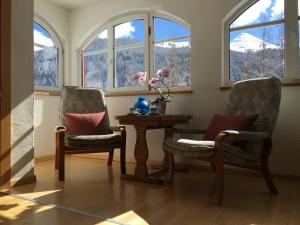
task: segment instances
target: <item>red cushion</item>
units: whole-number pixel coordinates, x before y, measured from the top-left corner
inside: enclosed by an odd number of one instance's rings
[[[64,116],[64,122],[67,129],[66,130],[67,135],[98,135],[105,134],[105,129],[104,125],[103,120],[105,113],[106,112],[101,112],[97,113],[81,114],[70,113],[66,113]]]
[[[210,123],[206,134],[204,138],[204,140],[214,140],[217,135],[222,131],[227,130],[248,131],[250,130],[253,124],[256,120],[258,116],[259,115],[243,116],[229,116],[217,114],[215,114],[212,119]],[[228,138],[223,141],[231,144],[235,142],[233,139]]]

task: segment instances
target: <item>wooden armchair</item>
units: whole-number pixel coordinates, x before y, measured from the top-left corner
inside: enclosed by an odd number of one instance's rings
[[[225,130],[219,133],[214,140],[194,140],[175,138],[173,137],[165,140],[164,145],[164,149],[167,155],[169,164],[169,172],[167,178],[167,182],[171,183],[173,178],[174,159],[173,156],[174,154],[185,157],[208,161],[216,175],[216,191],[218,204],[221,204],[223,196],[224,178],[224,164],[234,165],[235,166],[262,171],[263,176],[272,194],[278,193],[271,176],[268,165],[268,159],[272,149],[272,141],[271,136],[277,120],[281,97],[281,83],[279,79],[272,77],[273,78],[254,79],[237,82],[232,89],[229,98],[229,102],[223,114],[232,116],[243,115],[258,115],[258,116],[252,127],[251,131],[245,131]],[[207,130],[187,129],[174,129],[174,133],[182,133],[205,134]],[[228,138],[237,141],[243,141],[241,145],[229,144],[223,141]]]
[[[56,150],[55,167],[59,172],[59,181],[63,181],[65,177],[65,154],[97,153],[105,152],[109,152],[108,162],[107,163],[109,167],[112,163],[115,148],[120,148],[120,160],[121,174],[126,174],[125,156],[126,150],[126,130],[124,126],[111,127],[109,121],[106,104],[104,98],[104,94],[102,90],[93,88],[73,87],[64,87],[62,92],[60,108],[60,125],[56,129]],[[90,113],[98,113],[100,112],[105,112],[102,122],[104,125],[104,133],[100,135],[68,135],[68,128],[65,123],[64,116],[67,113],[85,114]]]

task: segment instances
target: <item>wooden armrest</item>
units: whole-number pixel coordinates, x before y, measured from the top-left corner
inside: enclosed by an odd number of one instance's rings
[[[55,132],[66,132],[66,127],[62,126],[58,126],[55,128]]]
[[[122,125],[117,125],[119,126],[111,126],[110,129],[112,131],[118,132],[122,132],[122,131],[126,130],[126,127]]]
[[[228,137],[233,138],[239,140],[250,140],[248,141],[255,140],[264,140],[268,138],[269,138],[269,134],[265,132],[260,132],[242,131],[230,130],[226,130],[221,132],[227,136],[225,137]]]

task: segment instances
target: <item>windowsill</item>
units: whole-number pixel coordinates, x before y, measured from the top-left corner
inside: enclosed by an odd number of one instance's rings
[[[118,92],[111,92],[105,93],[105,96],[108,97],[130,96],[149,95],[156,95],[157,93],[157,91],[153,90],[151,91],[136,91]],[[192,88],[190,87],[182,87],[178,88],[171,88],[170,91],[171,94],[186,94],[193,93]],[[61,91],[34,91],[34,94],[37,96],[59,96],[61,95]]]
[[[61,91],[51,91],[37,90],[39,91],[34,91],[34,94],[37,96],[59,96],[61,95]]]
[[[106,97],[110,97],[127,96],[131,96],[148,95],[157,95],[158,92],[154,90],[148,91],[150,90],[146,90],[144,91],[136,91],[118,92],[109,92],[105,94]],[[171,88],[170,90],[170,94],[184,94],[193,93],[192,88],[190,87],[182,87],[178,88]]]
[[[300,86],[300,80],[295,80],[297,81],[282,81],[282,86],[285,87],[296,86]],[[230,90],[232,88],[233,84],[232,82],[232,84],[228,84],[224,85],[219,88],[221,90]]]

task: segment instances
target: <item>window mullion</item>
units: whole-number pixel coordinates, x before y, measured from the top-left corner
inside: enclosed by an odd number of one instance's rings
[[[110,92],[113,90],[114,84],[114,66],[115,62],[114,51],[114,37],[113,28],[112,24],[109,24],[107,28],[108,30],[108,40],[107,38],[108,44],[107,42],[108,46],[108,92]]]
[[[237,27],[229,28],[230,32],[234,32],[237,31],[250,29],[262,27],[274,25],[281,24],[285,22],[285,20],[283,19],[279,20],[278,20],[266,22],[253,24],[249,25],[241,26]]]
[[[297,33],[298,27],[298,21],[297,4],[297,0],[286,0],[285,3],[285,22],[286,20],[285,27],[285,42],[286,54],[285,52],[286,58],[286,78],[289,79],[294,79],[298,78],[299,80],[299,72],[297,71],[298,65],[298,48],[299,50],[298,43],[298,31]]]
[[[153,77],[155,73],[154,68],[155,61],[154,48],[154,31],[153,20],[154,16],[152,12],[150,12],[148,17],[149,19],[148,24],[149,22],[148,26],[151,32],[148,34],[149,40],[149,71],[148,78],[149,80]]]

